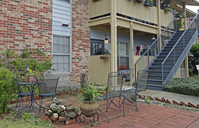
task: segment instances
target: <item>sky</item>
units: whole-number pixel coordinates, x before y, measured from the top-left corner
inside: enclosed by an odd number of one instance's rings
[[[197,13],[197,10],[199,10],[199,6],[186,6],[187,8]],[[199,0],[197,0],[198,1],[199,3]]]

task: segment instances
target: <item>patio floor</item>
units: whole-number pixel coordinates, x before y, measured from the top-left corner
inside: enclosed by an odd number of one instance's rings
[[[96,124],[95,122],[93,127],[100,128],[120,128],[118,127],[127,128],[157,128],[199,128],[199,112],[196,112],[183,110],[167,107],[151,104],[149,108],[146,103],[140,102],[138,103],[138,107],[139,111],[135,111],[135,106],[134,108],[131,104],[126,101],[125,104],[125,109],[126,115],[124,118],[121,112],[108,117],[111,123],[107,123],[105,117],[103,117],[100,113],[99,120]],[[81,123],[78,121],[72,124],[68,125],[58,124],[60,123],[56,122],[53,125],[57,128],[80,128],[89,127],[90,122],[90,118],[86,118],[86,119],[85,123]],[[62,100],[62,104],[64,105],[68,104],[79,105],[77,96],[73,95],[62,95],[57,98]],[[106,114],[110,114],[115,113],[115,110],[110,109]],[[46,120],[47,120],[47,117],[42,114],[41,114],[40,118]],[[46,99],[45,103],[48,104],[50,103],[48,99]],[[104,102],[100,102],[101,105]]]

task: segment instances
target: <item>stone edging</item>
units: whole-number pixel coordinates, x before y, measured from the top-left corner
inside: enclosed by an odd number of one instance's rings
[[[199,108],[199,104],[195,105],[189,102],[187,103],[189,104],[187,104],[183,102],[182,101],[178,102],[174,100],[167,99],[163,98],[160,99],[160,98],[148,96],[142,95],[137,95],[141,98],[144,99],[146,97],[150,98],[150,100],[154,100],[166,103],[178,105],[183,106],[190,107]]]

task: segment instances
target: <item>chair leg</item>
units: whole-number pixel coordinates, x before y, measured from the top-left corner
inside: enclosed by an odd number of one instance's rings
[[[39,114],[41,111],[42,103],[43,101],[43,97],[39,97]]]
[[[17,102],[15,108],[15,110],[17,110],[19,101],[19,97],[18,96]]]

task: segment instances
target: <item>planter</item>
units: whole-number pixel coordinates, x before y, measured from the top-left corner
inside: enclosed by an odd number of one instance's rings
[[[98,113],[99,108],[99,104],[96,102],[83,101],[85,102],[80,105],[80,109],[82,114],[88,117],[94,115]]]
[[[135,0],[140,3],[143,1],[141,0]]]
[[[152,7],[153,6],[153,2],[149,1],[145,1],[144,4],[145,6],[149,6]]]
[[[106,60],[108,59],[108,55],[103,55],[99,57],[101,58],[99,59]]]

